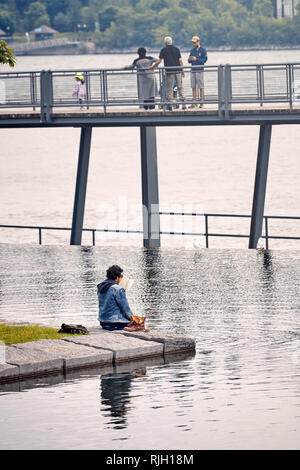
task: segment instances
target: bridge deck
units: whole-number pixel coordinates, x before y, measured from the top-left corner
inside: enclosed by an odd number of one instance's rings
[[[69,108],[53,108],[50,121],[46,122],[42,121],[39,107],[35,110],[24,108],[10,108],[0,109],[0,127],[65,126],[74,126],[87,125],[108,127],[113,126],[127,126],[152,125],[162,126],[167,125],[201,125],[246,124],[261,124],[267,122],[274,124],[300,124],[300,103],[293,104],[293,109],[286,103],[270,103],[263,106],[255,105],[233,105],[231,110],[226,114],[220,114],[218,107],[214,105],[207,105],[203,108],[182,110],[181,108],[170,111],[159,109],[148,111],[136,107],[109,107],[104,111],[103,107],[92,107],[82,110],[77,107]]]

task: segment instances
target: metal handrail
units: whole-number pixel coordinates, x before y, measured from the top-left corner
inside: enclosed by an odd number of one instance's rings
[[[228,118],[233,105],[242,104],[256,104],[260,106],[269,103],[287,103],[291,109],[295,102],[300,102],[300,63],[287,63],[206,65],[202,66],[205,80],[205,103],[217,105],[220,118]],[[73,69],[65,70],[12,72],[0,72],[0,109],[11,108],[40,108],[42,121],[51,120],[53,109],[64,108],[77,108],[78,104],[72,96],[73,77],[77,70]],[[85,78],[87,90],[87,96],[84,104],[87,108],[102,107],[105,114],[108,107],[130,107],[143,105],[137,94],[136,78],[140,72],[136,70],[126,70],[115,68],[109,69],[89,69],[81,70]],[[159,106],[164,110],[170,103],[166,100],[165,85],[166,72],[179,67],[160,67],[153,70],[160,86],[160,93],[155,99],[155,104]],[[185,103],[194,103],[191,91],[190,85],[186,80],[185,85],[186,99]],[[195,69],[190,66],[180,67],[188,75]],[[196,104],[203,102],[197,98]],[[177,104],[184,104],[178,100]]]
[[[210,233],[208,229],[208,217],[223,217],[246,218],[251,218],[251,215],[239,214],[200,213],[194,212],[172,212],[160,211],[159,215],[201,216],[205,218],[205,231],[201,233],[173,231],[159,231],[160,235],[170,235],[193,236],[204,236],[206,240],[206,248],[209,248],[209,237],[236,238],[249,238],[249,235],[245,234],[214,233]],[[300,217],[294,216],[264,216],[265,232],[261,237],[266,243],[266,249],[269,249],[269,239],[284,240],[300,240],[300,237],[295,236],[273,235],[269,235],[269,225],[268,223],[269,219],[300,220]],[[42,231],[46,230],[69,231],[73,230],[69,227],[36,226],[0,224],[0,228],[31,229],[38,230],[39,238],[39,244],[42,245]],[[96,246],[95,236],[96,232],[115,233],[127,233],[143,234],[142,230],[110,229],[90,228],[83,228],[82,232],[92,232],[92,245]]]

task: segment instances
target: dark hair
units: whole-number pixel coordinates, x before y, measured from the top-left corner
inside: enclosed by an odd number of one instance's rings
[[[114,266],[109,267],[106,273],[108,279],[114,280],[118,277],[121,277],[122,275],[123,269],[121,268],[117,265],[112,265]]]
[[[137,54],[141,57],[145,57],[146,53],[146,49],[144,47],[140,47],[137,52]]]

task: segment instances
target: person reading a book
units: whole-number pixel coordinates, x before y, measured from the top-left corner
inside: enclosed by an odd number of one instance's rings
[[[133,314],[129,306],[125,290],[128,291],[131,286],[132,281],[122,274],[123,273],[123,269],[116,265],[109,267],[106,273],[107,279],[97,285],[97,290],[99,305],[98,319],[102,328],[110,330],[121,330],[130,325]]]

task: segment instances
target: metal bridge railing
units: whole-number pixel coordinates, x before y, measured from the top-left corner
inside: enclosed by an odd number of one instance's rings
[[[209,218],[251,218],[251,215],[231,214],[205,213],[169,212],[161,211],[158,215],[189,216],[204,217],[205,223],[205,229],[203,233],[167,231],[160,231],[160,235],[201,236],[205,237],[205,244],[206,248],[209,248],[209,237],[236,238],[249,238],[249,234],[217,233],[209,232]],[[300,217],[294,216],[264,216],[264,234],[260,237],[265,240],[265,248],[270,249],[270,240],[300,240],[300,237],[295,236],[273,235],[269,234],[269,220],[300,220]],[[38,231],[38,236],[39,244],[42,245],[42,231],[72,231],[70,227],[35,226],[34,226],[0,224],[0,228],[29,229]],[[96,246],[96,232],[108,233],[143,234],[142,230],[110,229],[83,228],[82,232],[90,232],[92,236],[92,245]]]
[[[291,107],[300,103],[300,62],[291,64],[254,64],[207,66],[203,66],[204,76],[205,95],[204,104],[217,106],[220,117],[228,115],[233,106],[246,104],[263,106],[268,103],[285,103]],[[53,109],[64,108],[78,108],[78,103],[72,95],[76,70],[64,70],[46,71],[41,71],[0,73],[0,109],[11,108],[37,108],[41,110],[42,120],[50,119]],[[101,108],[106,112],[109,107],[137,107],[143,105],[138,96],[137,78],[138,74],[137,70],[105,69],[83,71],[86,87],[86,99],[83,105],[87,108]],[[163,109],[169,104],[166,100],[165,84],[166,80],[166,70],[163,66],[154,70],[159,92],[155,99],[155,103],[159,108]],[[185,104],[193,104],[190,76],[193,67],[183,67],[184,73],[183,84],[186,100]],[[195,103],[200,104],[200,97]]]

